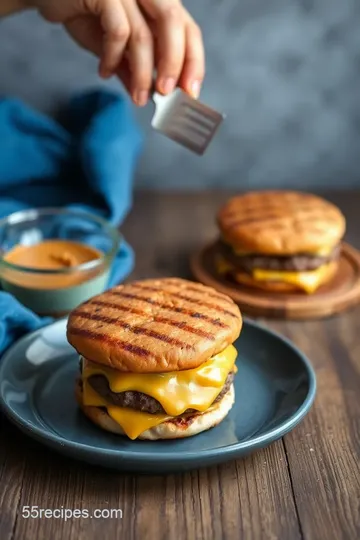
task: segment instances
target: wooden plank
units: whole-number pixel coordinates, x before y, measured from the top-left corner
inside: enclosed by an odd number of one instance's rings
[[[77,508],[81,497],[84,467],[53,452],[32,440],[22,436],[21,446],[23,451],[22,458],[26,463],[23,485],[19,507],[19,513],[13,539],[35,538],[39,540],[47,540],[51,538],[76,538],[79,525],[79,521],[42,517],[25,519],[22,515],[24,506],[36,506],[40,509],[56,509]]]
[[[296,540],[301,538],[288,475],[286,461],[281,441],[243,460],[212,468],[179,475],[138,477],[125,475],[75,462],[58,455],[20,435],[21,446],[26,452],[26,468],[14,535],[2,524],[0,529],[1,539],[22,540],[27,537],[45,540],[50,538],[87,540],[91,538],[103,537],[105,529],[107,537],[151,540],[155,538],[166,540],[184,540],[191,538],[235,539],[242,537],[255,540],[261,537],[265,539]],[[96,519],[75,518],[67,520],[51,518],[25,519],[20,516],[24,505],[33,505],[41,509],[76,509],[93,514],[95,509],[122,509],[122,518]]]
[[[136,255],[136,266],[130,278],[135,279],[143,279],[149,277],[163,277],[167,275],[175,275],[185,277],[190,277],[189,255],[205,242],[210,240],[216,233],[216,229],[213,214],[216,208],[218,200],[214,200],[213,196],[179,193],[175,195],[167,193],[159,195],[153,192],[142,192],[136,195],[134,206],[121,230],[127,240],[134,248]]]
[[[352,540],[360,537],[360,520],[359,511],[360,489],[360,351],[358,338],[360,330],[360,307],[352,312],[329,321],[324,326],[320,323],[305,323],[300,327],[288,325],[287,334],[311,359],[316,369],[318,384],[317,398],[311,412],[297,428],[285,437],[285,444],[296,503],[305,539],[322,538],[329,540]]]
[[[135,538],[147,539],[158,538],[166,540],[185,540],[191,538],[236,539],[240,538],[253,539],[263,538],[292,539],[297,540],[300,536],[282,444],[281,441],[272,447],[238,462],[231,462],[221,466],[180,475],[172,475],[165,478],[157,477],[139,477],[136,481],[136,513],[133,532]],[[273,484],[273,475],[277,475],[277,483]]]
[[[17,511],[19,506],[23,482],[24,470],[25,465],[20,447],[22,436],[13,426],[10,426],[4,416],[0,412],[0,508],[0,538],[3,539],[11,538],[16,525],[18,515]]]

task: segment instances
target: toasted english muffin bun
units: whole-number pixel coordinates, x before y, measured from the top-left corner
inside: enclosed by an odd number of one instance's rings
[[[227,415],[232,407],[235,399],[234,385],[231,385],[228,391],[220,401],[215,404],[208,410],[202,413],[192,413],[168,420],[159,425],[147,430],[140,435],[137,439],[144,440],[175,439],[189,437],[200,433],[218,425]],[[81,386],[78,381],[76,388],[76,398],[79,405],[84,414],[94,423],[104,430],[121,435],[125,435],[120,425],[115,422],[107,413],[105,409],[93,406],[84,406],[83,403]]]
[[[242,319],[238,306],[227,296],[200,284],[177,278],[165,278],[140,281],[118,286],[97,296],[81,305],[70,314],[67,329],[67,337],[69,342],[83,357],[122,371],[140,373],[166,372],[189,369],[197,367],[235,341],[241,332]]]
[[[252,253],[257,253],[273,255],[289,255],[303,253],[315,253],[322,249],[327,247],[331,248],[338,244],[345,232],[345,218],[339,209],[331,203],[317,196],[306,193],[286,191],[262,191],[260,192],[251,192],[231,198],[220,210],[217,217],[217,221],[224,241],[237,248]]]

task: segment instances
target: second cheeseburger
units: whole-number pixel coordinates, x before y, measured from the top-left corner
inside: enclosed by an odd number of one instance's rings
[[[345,231],[345,218],[337,207],[324,199],[308,193],[285,191],[264,191],[249,193],[231,198],[219,211],[218,220],[221,236],[218,246],[217,271],[231,275],[237,282],[249,286],[276,292],[290,292],[301,291],[309,294],[313,293],[323,284],[331,280],[337,271],[340,252],[340,243]]]
[[[230,411],[235,399],[233,381],[237,351],[232,344],[240,335],[242,320],[239,309],[231,299],[206,286],[176,278],[139,281],[116,287],[84,303],[70,314],[67,330],[68,340],[81,356],[80,375],[76,385],[76,395],[79,406],[89,419],[103,429],[135,439],[167,439],[187,437],[204,431],[220,423]]]

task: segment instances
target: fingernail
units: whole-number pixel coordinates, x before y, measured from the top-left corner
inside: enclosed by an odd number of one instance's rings
[[[134,100],[138,106],[145,106],[148,100],[148,91],[144,90],[140,91],[136,91],[134,96]]]
[[[175,80],[172,78],[167,78],[160,81],[160,88],[163,93],[166,94],[171,93],[175,86]]]
[[[193,81],[191,85],[191,93],[194,98],[198,98],[200,93],[200,82],[198,81]]]

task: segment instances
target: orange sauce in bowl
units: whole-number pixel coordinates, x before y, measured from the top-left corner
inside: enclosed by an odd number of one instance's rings
[[[79,265],[101,258],[104,254],[95,248],[86,244],[69,240],[46,240],[37,244],[28,246],[24,245],[17,245],[7,252],[3,258],[6,262],[16,265],[38,270],[57,270],[70,269]],[[4,270],[2,278],[12,283],[26,287],[47,289],[52,288],[62,288],[81,283],[98,274],[104,269],[102,264],[101,266],[85,271],[81,270],[62,274],[44,274],[24,272],[20,270],[8,269]]]

